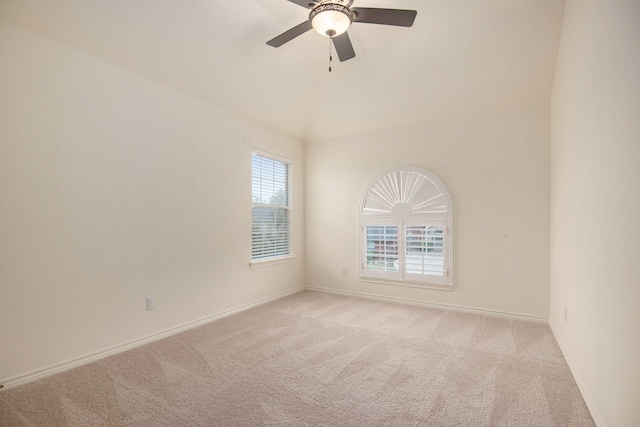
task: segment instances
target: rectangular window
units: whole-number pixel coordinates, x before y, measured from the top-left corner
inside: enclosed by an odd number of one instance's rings
[[[449,264],[450,242],[448,220],[434,218],[430,219],[364,219],[362,230],[364,237],[363,246],[366,256],[362,263],[361,277],[410,283],[448,286],[449,280]]]
[[[397,226],[382,226],[366,226],[367,256],[367,269],[381,271],[398,271],[398,230]]]
[[[400,228],[396,222],[391,220],[363,222],[364,245],[363,250],[367,251],[362,267],[370,277],[393,279],[400,279],[400,274],[401,238]]]
[[[252,261],[261,261],[291,256],[292,252],[291,245],[291,207],[290,184],[291,167],[290,163],[284,159],[279,159],[271,155],[253,152],[252,157]]]
[[[444,226],[416,225],[406,226],[406,240],[405,263],[406,273],[412,274],[445,276],[444,265],[443,236]]]

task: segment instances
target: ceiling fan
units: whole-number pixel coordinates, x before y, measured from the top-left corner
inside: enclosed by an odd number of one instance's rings
[[[313,28],[320,34],[330,38],[333,42],[340,61],[345,61],[356,56],[347,31],[352,23],[366,23],[408,27],[413,25],[417,12],[413,10],[351,7],[353,0],[287,0],[300,6],[310,9],[308,20],[296,26],[267,42],[267,44],[277,48],[308,31]]]

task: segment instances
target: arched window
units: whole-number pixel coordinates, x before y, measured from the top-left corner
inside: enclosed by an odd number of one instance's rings
[[[452,289],[452,245],[451,239],[452,213],[451,202],[446,189],[439,179],[425,170],[408,166],[404,166],[387,171],[375,178],[366,189],[361,200],[360,211],[361,254],[360,273],[361,278],[378,282],[444,289]]]

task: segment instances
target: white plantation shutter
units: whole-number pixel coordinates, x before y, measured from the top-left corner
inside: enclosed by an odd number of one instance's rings
[[[451,202],[444,185],[433,175],[421,169],[410,167],[401,167],[381,174],[369,184],[361,201],[361,277],[377,279],[410,284],[414,286],[424,286],[448,289],[452,287],[451,260]]]
[[[430,283],[446,285],[448,281],[449,269],[450,241],[447,221],[432,218],[428,220],[420,219],[410,219],[404,221],[405,239],[404,257],[405,279],[409,281],[426,281]]]
[[[284,160],[280,160],[261,153],[253,152],[252,157],[252,261],[258,261],[289,256],[291,255],[291,214],[290,191],[290,163]]]
[[[426,171],[406,170],[400,170],[387,173],[373,182],[365,195],[364,204],[362,208],[362,214],[366,215],[377,214],[392,214],[396,206],[405,205],[411,208],[411,214],[446,214],[449,209],[448,197],[441,187],[436,182],[436,178],[425,175]]]
[[[399,231],[397,223],[393,220],[381,221],[364,222],[364,234],[366,249],[365,267],[371,276],[393,278],[399,278]]]

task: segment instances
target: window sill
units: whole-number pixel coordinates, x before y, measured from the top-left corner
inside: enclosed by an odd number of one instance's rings
[[[446,285],[426,283],[422,282],[400,281],[389,279],[374,278],[370,277],[360,276],[361,281],[367,283],[379,284],[388,285],[408,287],[425,289],[434,290],[449,291],[453,291],[453,285]]]
[[[270,266],[271,265],[281,264],[291,262],[296,258],[292,255],[290,256],[282,257],[278,258],[274,258],[263,260],[257,261],[253,261],[249,263],[250,268],[252,269]]]

